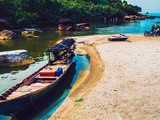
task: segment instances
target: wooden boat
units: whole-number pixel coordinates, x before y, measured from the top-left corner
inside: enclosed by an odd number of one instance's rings
[[[107,39],[110,41],[126,41],[124,40],[128,39],[128,37],[124,35],[121,35],[117,36],[112,36],[109,38]]]
[[[71,62],[74,55],[74,51],[75,47],[73,47],[75,42],[74,39],[66,39],[68,40],[63,40],[58,44],[52,47],[48,50],[47,51],[49,54],[56,55],[57,59],[52,60],[51,56],[49,57],[50,59],[49,63],[48,63],[37,71],[26,78],[19,83],[17,84],[0,95],[0,114],[6,115],[9,116],[14,116],[19,113],[32,106],[34,108],[35,108],[35,104],[38,104],[43,98],[48,93],[61,81],[64,80],[64,75],[67,74],[72,71],[73,67],[75,66],[75,62]],[[60,56],[57,55],[59,52],[64,54]]]

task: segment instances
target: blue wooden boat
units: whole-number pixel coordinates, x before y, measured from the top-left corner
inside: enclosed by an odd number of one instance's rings
[[[48,50],[47,51],[50,55],[49,54],[50,61],[44,66],[26,78],[24,79],[19,83],[9,89],[2,94],[0,96],[0,114],[6,115],[9,116],[14,116],[30,107],[35,108],[37,103],[38,104],[39,104],[47,94],[51,92],[55,86],[56,86],[63,80],[65,80],[64,76],[72,71],[76,63],[71,61],[74,55],[74,50],[75,48],[74,43],[75,43],[74,39],[66,39],[68,40],[63,40],[58,44],[52,47]],[[56,56],[56,58],[51,58],[51,54]],[[61,54],[58,53],[60,52]]]

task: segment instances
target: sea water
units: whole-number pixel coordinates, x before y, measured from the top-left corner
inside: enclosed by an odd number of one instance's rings
[[[150,13],[147,15],[154,16],[160,16],[160,13]],[[142,13],[145,15],[147,13]]]

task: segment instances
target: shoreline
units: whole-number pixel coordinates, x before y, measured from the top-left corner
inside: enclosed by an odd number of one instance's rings
[[[107,19],[104,16],[104,20],[98,21],[92,20],[94,21],[87,22],[85,19],[84,22],[80,22],[83,23],[90,23],[88,24],[95,23],[93,24],[101,22],[102,23],[107,23],[105,22],[114,23],[120,23],[118,22],[123,23],[123,22],[125,23],[126,21],[139,20],[153,19],[160,18],[160,16],[158,15],[152,15],[153,13],[146,14],[144,13],[138,13],[134,15],[130,14],[123,16],[123,18],[119,18],[115,17],[116,18],[111,17]],[[24,28],[34,28],[35,25],[35,28],[38,26],[43,29],[50,27],[50,26],[53,27],[57,28],[57,22],[49,22],[47,23],[42,24],[40,23],[36,23],[29,25],[25,26],[27,25],[22,25],[22,27],[19,23],[19,25],[15,24],[12,23],[12,25],[8,24],[10,25],[6,28],[4,28],[12,31],[16,31],[18,32],[17,30],[23,31]],[[79,22],[76,20],[77,23],[81,23]]]
[[[99,59],[99,55],[98,57],[96,52],[95,55],[97,56],[90,56],[91,58],[90,67],[90,71],[83,71],[81,74],[83,75],[79,77],[75,84],[76,84],[72,89],[69,95],[65,100],[65,102],[59,107],[61,108],[57,110],[49,119],[49,120],[58,119],[66,119],[64,118],[66,114],[74,109],[74,110],[78,108],[79,107],[78,103],[74,102],[79,98],[83,98],[85,101],[85,96],[90,93],[91,89],[89,89],[93,87],[94,87],[100,78],[102,74],[101,72],[103,72],[103,69],[100,68],[96,69],[91,69],[94,68],[99,64],[99,63],[95,63],[94,64],[93,59],[96,60],[94,59]],[[79,48],[86,51],[86,53],[90,55],[94,52],[95,52],[94,48],[90,47],[89,49],[88,46],[84,45],[86,46],[81,46],[77,47]],[[96,77],[91,75],[93,74],[96,74],[97,76],[97,80],[94,80],[94,82],[92,82],[93,77]],[[100,64],[101,62],[103,64],[101,60],[100,60]],[[89,86],[91,87],[89,88],[86,87]],[[61,117],[58,116],[62,115]],[[100,76],[97,75],[100,74]],[[87,84],[89,85],[85,86]],[[81,94],[76,94],[79,93]],[[80,78],[81,80],[79,80]],[[93,57],[95,58],[92,58]],[[82,79],[81,78],[82,76]],[[63,112],[63,115],[62,114]]]
[[[85,36],[81,36],[77,38],[78,45],[81,49],[86,50],[86,52],[90,55],[91,59],[91,69],[87,79],[83,80],[85,81],[79,85],[75,90],[71,92],[64,102],[62,104],[50,118],[50,120],[57,119],[61,119],[65,120],[70,119],[86,119],[84,118],[92,119],[95,117],[94,114],[97,114],[98,117],[103,119],[112,118],[117,118],[118,116],[116,112],[114,114],[114,112],[109,114],[107,111],[105,112],[101,110],[98,110],[99,107],[102,108],[98,105],[99,103],[100,100],[104,106],[109,104],[104,101],[99,99],[103,99],[101,98],[96,98],[96,96],[100,96],[105,89],[104,90],[105,87],[96,89],[97,86],[104,86],[102,85],[107,83],[102,83],[106,78],[111,79],[107,76],[113,77],[105,73],[108,68],[106,66],[106,61],[105,63],[103,59],[107,56],[105,55],[103,50],[104,46],[111,45],[115,46],[115,50],[119,44],[132,46],[132,44],[143,44],[141,45],[146,44],[148,45],[152,43],[152,42],[158,44],[160,43],[160,38],[158,37],[144,37],[143,35],[139,35],[133,34],[135,35],[128,35],[130,36],[128,40],[124,42],[111,42],[107,40],[107,38],[112,35],[101,35]],[[80,97],[84,99],[82,102],[77,103],[75,100]],[[126,114],[127,115],[122,115],[121,118],[134,118]],[[98,66],[102,63],[102,69]],[[95,112],[89,112],[91,108]],[[142,118],[141,116],[137,116],[136,118]],[[111,86],[106,89],[108,89],[112,86],[113,88],[112,84]],[[110,99],[114,99],[114,97],[112,98],[107,98]],[[95,74],[93,74],[97,72],[99,73]],[[104,115],[106,112],[108,114]],[[104,114],[100,116],[99,117],[100,114]],[[97,79],[94,77],[98,77]],[[90,79],[94,79],[94,81],[92,80]],[[145,76],[141,76],[144,77],[145,79]],[[104,57],[102,55],[103,53]],[[112,69],[112,68],[113,67],[109,68]],[[96,106],[97,110],[95,108]],[[152,118],[152,116],[149,117]],[[97,99],[96,101],[94,100]],[[111,103],[112,104],[113,100]],[[86,107],[88,106],[89,108]],[[125,108],[128,109],[130,108]],[[115,117],[112,116],[114,115]]]

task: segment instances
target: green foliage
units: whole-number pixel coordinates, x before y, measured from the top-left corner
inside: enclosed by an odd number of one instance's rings
[[[121,0],[0,0],[0,6],[1,10],[0,14],[0,18],[5,18],[11,22],[14,25],[22,26],[26,26],[32,24],[47,23],[52,24],[57,23],[58,20],[62,18],[68,18],[75,21],[76,22],[88,22],[95,21],[95,22],[104,20],[104,18],[109,20],[109,19],[117,17],[121,19],[125,16],[123,15],[132,14],[136,14],[141,11],[141,7],[135,6],[129,4],[124,0],[122,3]]]
[[[137,6],[133,6],[129,4],[130,5],[124,5],[123,8],[124,12],[126,12],[126,14],[130,15],[134,15],[138,13],[139,12],[141,12],[141,8]]]

